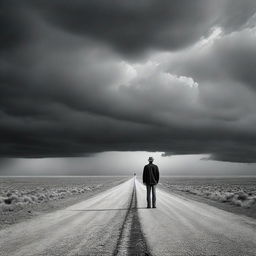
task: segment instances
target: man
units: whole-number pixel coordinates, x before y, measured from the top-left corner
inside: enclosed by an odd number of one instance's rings
[[[149,164],[145,165],[143,173],[143,184],[145,184],[147,188],[147,208],[151,208],[151,189],[152,191],[152,202],[153,208],[156,208],[156,186],[159,180],[159,173],[158,166],[153,164],[154,159],[152,158],[154,157],[149,157],[148,162],[149,160]]]

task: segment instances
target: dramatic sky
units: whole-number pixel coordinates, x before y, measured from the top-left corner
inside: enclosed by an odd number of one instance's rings
[[[102,174],[117,173],[124,174],[128,171],[139,170],[149,155],[155,156],[156,161],[165,173],[208,174],[256,174],[256,0],[250,0],[92,0],[2,0],[0,7],[0,174],[8,175],[39,174]]]

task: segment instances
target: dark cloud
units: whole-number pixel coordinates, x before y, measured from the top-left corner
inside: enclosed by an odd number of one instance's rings
[[[32,36],[30,33],[30,25],[26,21],[26,11],[25,6],[18,1],[14,1],[10,0],[11,1],[0,1],[0,24],[1,32],[0,51],[2,55],[7,51],[15,50],[15,48],[25,44],[30,40],[28,39]]]
[[[175,49],[185,46],[198,39],[204,33],[206,33],[212,21],[207,19],[207,13],[210,13],[209,8],[209,2],[201,1],[194,1],[193,3],[189,1],[159,1],[111,1],[113,2],[95,0],[97,1],[76,1],[72,2],[66,1],[38,1],[32,5],[49,21],[58,26],[73,33],[77,33],[91,37],[105,42],[125,54],[132,55],[141,53],[150,48],[158,48]]]
[[[23,5],[28,9],[40,14],[42,18],[55,25],[74,34],[78,34],[91,37],[106,43],[128,56],[137,56],[150,49],[166,49],[175,50],[190,45],[209,33],[211,28],[216,25],[221,26],[228,31],[232,31],[240,28],[246,24],[248,20],[254,13],[256,9],[256,5],[254,0],[246,0],[242,2],[238,0],[197,0],[193,1],[183,0],[168,1],[170,0],[146,1],[129,0],[125,1],[85,0],[66,1],[60,0],[35,0],[30,1],[22,1]],[[20,1],[11,1],[3,11],[3,16],[7,40],[5,42],[13,42],[21,32],[21,26],[18,17],[21,13]],[[14,10],[17,12],[13,15]]]
[[[256,162],[256,134],[254,128],[256,120],[254,110],[256,106],[255,81],[255,25],[253,16],[255,5],[252,1],[203,1],[115,1],[111,4],[107,1],[13,1],[6,1],[1,12],[1,29],[4,39],[1,46],[0,71],[0,156],[5,157],[50,157],[81,156],[104,151],[155,151],[166,152],[165,155],[180,154],[210,154],[212,159],[236,162]]]

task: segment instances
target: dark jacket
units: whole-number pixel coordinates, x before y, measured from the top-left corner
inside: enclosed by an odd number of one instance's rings
[[[158,183],[159,179],[159,173],[158,166],[150,163],[146,165],[145,165],[143,173],[143,183],[145,183],[147,185],[156,185]]]

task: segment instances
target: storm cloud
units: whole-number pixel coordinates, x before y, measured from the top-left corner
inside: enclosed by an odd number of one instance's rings
[[[86,156],[97,152],[112,151],[153,151],[166,152],[164,156],[179,154],[210,154],[210,159],[235,162],[256,162],[256,133],[254,128],[256,124],[256,78],[255,74],[256,54],[256,1],[227,0],[223,1],[99,1],[48,1],[2,1],[0,17],[2,38],[1,42],[0,75],[0,156],[5,157],[49,157]]]

